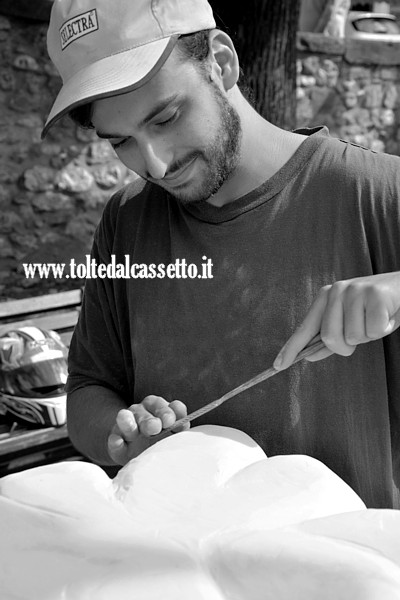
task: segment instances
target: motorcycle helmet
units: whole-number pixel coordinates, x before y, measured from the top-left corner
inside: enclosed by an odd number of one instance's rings
[[[55,331],[40,329],[32,325],[11,330],[0,336],[0,402],[7,410],[22,420],[46,426],[60,426],[66,422],[66,400],[65,385],[67,378],[67,349],[60,337]]]

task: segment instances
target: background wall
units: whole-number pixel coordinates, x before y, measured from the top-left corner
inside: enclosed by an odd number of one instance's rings
[[[23,262],[67,262],[73,257],[78,262],[84,262],[84,256],[89,253],[92,237],[105,203],[112,193],[135,176],[122,165],[107,142],[97,140],[92,132],[79,130],[67,119],[52,129],[45,141],[41,142],[40,133],[51,104],[61,83],[48,58],[45,44],[46,24],[0,15],[0,299],[27,297],[58,290],[82,286],[83,281],[63,279],[26,279],[21,267]],[[400,83],[400,48],[391,44],[375,44],[338,41],[316,34],[300,33],[297,41],[298,53],[297,126],[327,124],[333,135],[344,138],[374,149],[400,155],[400,114],[399,105]]]
[[[108,142],[98,140],[92,132],[77,128],[68,118],[52,129],[43,143],[40,138],[41,131],[52,102],[60,86],[60,80],[48,58],[45,40],[47,28],[45,24],[0,15],[0,299],[26,297],[54,291],[82,286],[82,280],[26,279],[21,269],[22,262],[67,262],[73,257],[79,262],[84,262],[84,255],[89,253],[94,229],[99,220],[104,204],[113,192],[135,176],[120,163]]]
[[[400,155],[400,43],[368,42],[361,40],[334,40],[318,34],[299,33],[297,43],[298,50],[297,69],[297,126],[324,124],[328,126],[332,135],[343,138],[375,150]]]

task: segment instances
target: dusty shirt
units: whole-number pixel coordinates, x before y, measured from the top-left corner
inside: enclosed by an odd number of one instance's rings
[[[117,390],[128,404],[141,402],[149,393],[186,402],[189,412],[211,401],[270,366],[280,348],[303,319],[321,286],[344,279],[400,270],[400,158],[367,150],[329,137],[325,129],[312,133],[280,171],[255,190],[220,209],[204,202],[183,206],[162,189],[139,180],[117,193],[109,202],[95,236],[92,256],[100,263],[109,263],[113,254],[117,263],[124,263],[128,254],[131,264],[156,265],[174,263],[177,258],[201,266],[204,256],[212,260],[212,279],[200,278],[97,279],[87,280],[81,316],[71,343],[69,391],[95,383]],[[400,478],[400,330],[382,340],[360,345],[351,357],[332,356],[316,363],[301,362],[232,400],[193,423],[219,424],[240,429],[254,438],[267,454],[305,454],[318,458],[352,486],[370,507],[397,507]]]

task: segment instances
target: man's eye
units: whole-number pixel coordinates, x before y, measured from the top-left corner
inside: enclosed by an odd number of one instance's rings
[[[162,126],[161,127],[171,123],[175,121],[178,115],[178,112],[180,111],[176,111],[175,113],[166,119],[161,121],[159,121],[155,124],[158,126]]]

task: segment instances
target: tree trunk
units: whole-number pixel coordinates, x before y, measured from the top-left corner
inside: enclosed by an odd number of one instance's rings
[[[21,18],[29,19],[46,22],[49,21],[53,0],[0,0],[0,14],[8,15]]]
[[[300,0],[284,0],[280,2],[273,0],[248,0],[243,3],[234,3],[230,0],[211,0],[212,5],[218,26],[231,36],[235,44],[246,83],[253,91],[255,108],[268,120],[278,126],[288,129],[295,128],[296,98],[296,37],[300,5]]]

